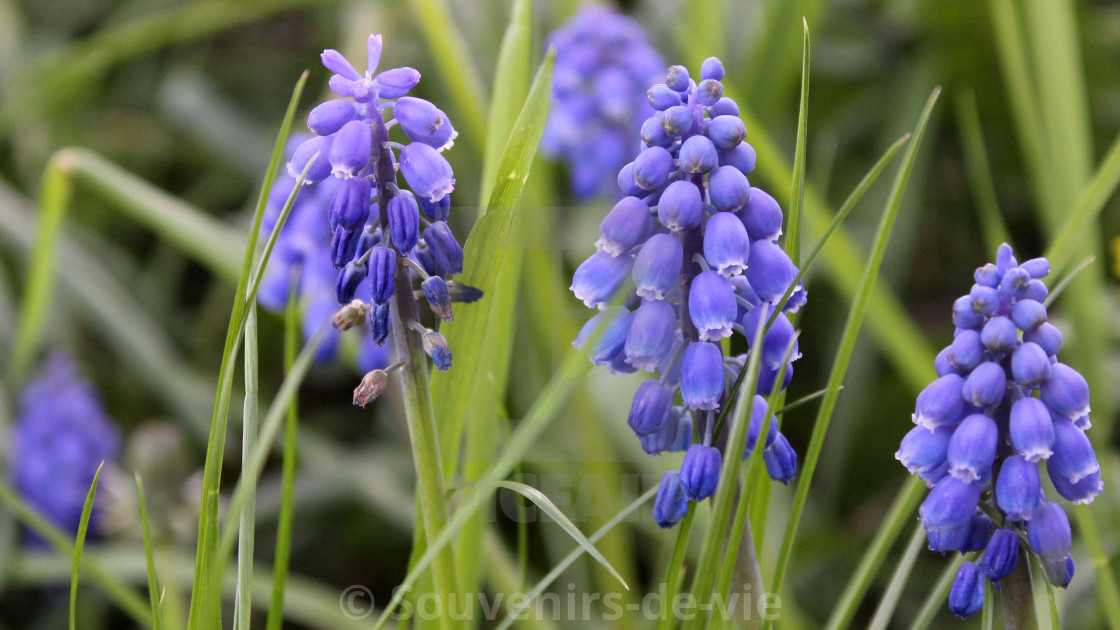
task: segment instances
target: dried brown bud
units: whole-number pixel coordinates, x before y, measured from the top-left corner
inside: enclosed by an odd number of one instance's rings
[[[332,326],[340,331],[344,331],[361,323],[370,307],[360,300],[356,299],[349,304],[344,306],[337,311],[332,319]]]
[[[385,370],[377,369],[367,373],[363,378],[359,385],[354,391],[353,404],[364,408],[368,404],[373,401],[381,394],[388,384],[389,375]]]

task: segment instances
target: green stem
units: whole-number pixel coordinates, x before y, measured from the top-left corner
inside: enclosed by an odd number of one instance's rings
[[[253,559],[256,514],[255,510],[256,482],[251,476],[245,480],[249,497],[242,508],[240,517],[237,562],[238,585],[235,601],[235,629],[249,630],[251,611]],[[255,303],[249,309],[246,324],[244,344],[244,381],[245,391],[242,427],[242,462],[249,461],[256,446],[259,416],[258,383],[257,311]]]
[[[436,540],[447,522],[448,514],[446,490],[430,387],[428,368],[420,334],[408,326],[406,322],[418,320],[418,309],[412,289],[412,283],[407,267],[399,265],[396,272],[394,293],[390,303],[393,348],[399,353],[395,359],[404,363],[397,377],[409,432],[422,512],[422,524],[428,541]],[[446,548],[432,560],[432,571],[436,594],[445,607],[456,592],[457,577],[451,550]],[[451,627],[451,621],[445,618],[440,624],[445,628]]]
[[[1020,556],[1016,570],[1009,576],[1000,581],[1005,626],[1006,630],[1037,630],[1039,626],[1035,606],[1033,586],[1031,574],[1031,560],[1026,550],[1021,548]]]

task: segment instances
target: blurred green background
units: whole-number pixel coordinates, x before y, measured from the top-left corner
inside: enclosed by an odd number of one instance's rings
[[[1022,259],[1041,255],[1078,202],[1120,128],[1120,4],[1111,2],[924,0],[645,1],[623,2],[669,63],[695,64],[711,54],[723,57],[730,85],[748,110],[748,142],[764,134],[778,152],[751,179],[788,207],[800,80],[802,15],[808,20],[813,43],[808,142],[809,205],[832,213],[889,144],[910,129],[933,86],[943,87],[881,274],[910,319],[901,332],[873,301],[823,453],[791,565],[781,627],[820,628],[906,476],[892,455],[907,429],[916,389],[933,377],[931,352],[951,340],[950,302],[969,288],[973,269],[992,258],[1004,228]],[[322,48],[360,51],[367,33],[384,33],[387,66],[412,65],[425,75],[419,92],[445,109],[462,134],[448,157],[457,172],[453,219],[464,236],[474,220],[484,138],[468,134],[480,125],[511,3],[499,0],[471,2],[174,1],[0,0],[0,355],[10,353],[41,176],[53,153],[66,146],[84,147],[244,233],[275,132],[298,74],[312,69],[302,113],[325,92],[328,73],[317,65]],[[62,263],[47,326],[49,345],[71,347],[103,394],[107,408],[131,436],[125,468],[144,471],[167,572],[188,571],[206,426],[233,285],[120,211],[113,199],[78,181],[66,228],[71,264]],[[330,604],[347,584],[365,584],[381,602],[404,575],[411,545],[412,473],[403,421],[391,396],[364,412],[348,404],[357,376],[341,363],[316,368],[301,391],[301,435],[293,566],[308,601]],[[674,465],[669,458],[643,459],[623,422],[636,380],[593,378],[521,471],[530,485],[554,483],[570,500],[555,500],[581,528],[590,531],[640,492],[619,473],[653,474]],[[1069,362],[1087,375],[1094,390],[1094,441],[1105,475],[1105,494],[1090,508],[1108,556],[1120,554],[1120,487],[1113,427],[1116,404],[1116,285],[1109,243],[1120,231],[1118,204],[1114,199],[1077,237],[1084,239],[1065,269],[1096,255],[1050,312],[1067,333]],[[514,354],[507,412],[514,419],[532,402],[573,328],[587,315],[554,276],[522,278],[558,295],[552,318],[521,304],[516,332]],[[851,296],[835,279],[860,272],[860,266],[833,252],[811,274],[792,400],[823,388]],[[43,586],[69,580],[68,559],[15,559],[7,520],[0,584],[0,627],[59,628],[66,593]],[[565,174],[542,157],[537,160],[525,203],[548,211],[558,231],[530,236],[526,249],[549,249],[568,271],[592,250],[594,229],[612,200],[578,206],[564,191]],[[656,577],[676,537],[643,520],[613,538],[638,597]],[[1106,628],[1089,560],[1074,534],[1079,576],[1059,601],[1066,628]],[[432,55],[425,11],[446,4],[470,54],[458,60],[473,76],[453,71]],[[923,551],[891,627],[906,627],[947,560]],[[530,524],[530,574],[543,575],[572,545],[555,525]],[[137,546],[134,512],[123,512],[100,547],[108,565],[126,572]],[[281,379],[281,320],[261,316],[262,388],[273,392]],[[855,253],[869,243],[888,187],[880,182],[845,224]],[[543,53],[544,37],[579,6],[563,0],[534,3],[534,67]],[[271,467],[262,484],[258,557],[271,554],[278,482]],[[516,525],[500,514],[486,548],[490,563],[516,562]],[[117,627],[128,622],[90,588],[81,601],[86,627]],[[774,555],[793,488],[774,488],[764,563]],[[815,408],[791,411],[781,427],[803,454]],[[578,564],[556,583],[587,590],[604,578],[591,564]],[[853,627],[865,625],[903,545],[891,553]],[[15,391],[4,387],[0,423],[10,422]],[[604,499],[579,482],[595,473],[609,490]],[[978,627],[978,620],[957,623],[944,609],[934,627]],[[1023,58],[1009,60],[1016,34]],[[821,232],[807,219],[807,244]],[[478,94],[473,112],[461,91]]]

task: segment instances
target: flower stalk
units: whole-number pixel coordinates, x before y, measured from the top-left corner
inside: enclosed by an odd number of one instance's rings
[[[1021,549],[1016,570],[1000,582],[1000,588],[1005,627],[1009,630],[1037,630],[1039,626],[1035,605],[1031,569],[1031,559],[1026,549]]]

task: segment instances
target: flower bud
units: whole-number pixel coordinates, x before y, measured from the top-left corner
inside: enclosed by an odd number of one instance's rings
[[[332,264],[337,268],[341,268],[348,262],[353,259],[362,233],[362,229],[348,229],[339,224],[334,230],[331,244],[330,253]]]
[[[670,234],[653,234],[642,246],[634,261],[632,276],[637,295],[645,300],[664,300],[671,289],[675,287],[680,276],[683,259],[683,249],[681,243]]]
[[[701,221],[703,204],[700,190],[695,184],[686,180],[679,180],[669,184],[661,195],[657,205],[658,217],[663,225],[674,232],[699,226]]]
[[[1062,363],[1056,363],[1052,365],[1051,377],[1041,384],[1041,399],[1057,415],[1071,419],[1076,419],[1086,415],[1090,412],[1088,384],[1082,375],[1075,370]]]
[[[746,459],[755,448],[762,431],[764,421],[769,420],[769,425],[767,432],[764,448],[768,448],[772,446],[778,437],[779,431],[776,416],[769,412],[769,406],[764,396],[756,394],[753,398],[747,441],[745,446],[743,458]]]
[[[958,550],[966,543],[970,528],[971,520],[979,501],[981,490],[981,484],[966,484],[951,476],[946,476],[936,484],[919,508],[919,514],[925,528],[931,551],[945,552]]]
[[[948,444],[947,455],[950,474],[965,483],[973,483],[986,478],[990,475],[992,465],[995,459],[999,435],[999,430],[994,420],[983,414],[973,414],[966,417],[955,430]]]
[[[696,98],[698,103],[702,106],[709,107],[717,103],[722,96],[723,92],[723,86],[718,80],[708,79],[704,79],[698,85],[696,91]]]
[[[706,173],[716,168],[719,162],[719,157],[716,147],[708,138],[702,135],[696,135],[688,138],[683,142],[679,150],[678,157],[680,170],[688,174],[695,174]]]
[[[1030,274],[1025,270],[1020,267],[1014,267],[1004,273],[999,289],[999,293],[1004,296],[1011,299],[1016,300],[1024,298],[1027,289],[1031,280]]]
[[[634,163],[630,162],[621,168],[617,177],[617,183],[622,193],[628,196],[643,196],[649,193],[643,190],[636,182],[634,178]]]
[[[442,334],[432,331],[427,331],[422,336],[422,346],[425,352],[432,360],[436,368],[441,372],[445,372],[452,367],[452,355],[447,340]]]
[[[953,324],[959,329],[975,329],[980,327],[984,322],[984,316],[976,312],[969,295],[959,297],[953,304],[952,316]]]
[[[1001,276],[997,268],[994,264],[988,263],[981,267],[977,268],[974,274],[975,282],[979,285],[992,288],[997,288],[999,284]]]
[[[775,243],[765,240],[759,240],[752,243],[749,251],[746,275],[750,284],[761,299],[773,305],[777,305],[784,293],[797,277],[798,270],[786,253]]]
[[[388,337],[389,331],[390,313],[388,304],[382,304],[374,307],[369,311],[372,339],[375,346],[379,347],[383,345]]]
[[[438,276],[431,276],[421,283],[421,289],[433,312],[444,321],[451,321],[454,319],[451,305],[451,298],[448,291],[446,283],[442,277]]]
[[[746,142],[742,142],[736,147],[729,150],[719,151],[719,166],[731,166],[737,169],[745,175],[749,175],[755,168],[757,160],[757,154],[753,146]],[[717,105],[724,102],[730,99],[723,98]],[[735,111],[735,115],[739,114],[736,106]],[[752,194],[756,191],[752,188]],[[714,111],[716,107],[711,108]]]
[[[653,85],[647,92],[647,96],[650,106],[659,111],[663,111],[671,107],[681,105],[682,101],[679,93],[663,83]]]
[[[673,65],[668,69],[666,81],[666,85],[677,92],[684,92],[688,90],[690,86],[690,80],[687,68],[681,65]]]
[[[1064,558],[1052,561],[1045,558],[1041,559],[1041,563],[1050,583],[1061,588],[1066,588],[1073,578],[1075,571],[1075,566],[1071,555],[1067,554]]]
[[[350,260],[338,275],[336,281],[336,299],[339,304],[345,304],[353,299],[357,289],[365,278],[368,270],[366,264],[358,264],[358,260]]]
[[[1028,284],[1026,289],[1023,293],[1021,300],[1031,300],[1036,302],[1043,303],[1049,294],[1049,290],[1045,284],[1040,280],[1036,280],[1032,279]]]
[[[1051,456],[1055,438],[1054,428],[1050,413],[1044,404],[1038,398],[1027,397],[1017,401],[1011,406],[1009,428],[1011,443],[1015,450],[1029,462],[1036,463]]]
[[[976,367],[964,382],[961,393],[964,399],[976,407],[986,408],[999,404],[1003,399],[1006,392],[1006,375],[1002,367],[998,364],[987,360]]]
[[[439,149],[447,147],[457,135],[445,113],[426,100],[407,96],[398,99],[393,108],[393,115],[407,136],[414,142],[421,142],[434,148]]]
[[[949,607],[955,616],[964,619],[978,612],[983,608],[985,591],[984,582],[984,577],[981,573],[978,565],[974,562],[965,562],[959,568],[949,595]]]
[[[647,148],[640,153],[633,163],[633,175],[635,183],[644,190],[653,190],[662,186],[667,182],[668,176],[673,167],[673,157],[665,148],[657,146]]]
[[[387,215],[392,243],[395,248],[403,254],[410,252],[417,243],[419,236],[419,208],[413,194],[408,191],[401,191],[398,195],[390,199],[387,205]]]
[[[433,221],[446,221],[449,214],[450,199],[450,195],[445,195],[440,200],[433,202],[425,198],[419,198],[418,201],[421,209],[428,218]]]
[[[361,75],[339,51],[332,49],[326,49],[321,54],[321,61],[326,68],[346,79],[355,80],[360,79]]]
[[[1076,504],[1085,504],[1092,503],[1096,496],[1100,495],[1103,490],[1103,483],[1101,479],[1100,469],[1082,477],[1075,483],[1053,470],[1053,466],[1047,461],[1047,470],[1054,487],[1060,496]]]
[[[1001,528],[993,534],[981,561],[982,572],[993,582],[997,581],[1013,573],[1017,565],[1019,554],[1019,539],[1017,534],[1009,529]]]
[[[640,135],[644,143],[649,146],[658,146],[668,148],[673,144],[673,139],[664,130],[663,125],[664,115],[660,112],[655,112],[655,114],[644,121],[640,130]]]
[[[1037,464],[1028,462],[1022,455],[1015,455],[1004,460],[996,479],[995,494],[997,504],[1009,521],[1030,520],[1035,510],[1042,501],[1042,493],[1040,477]]]
[[[638,197],[625,197],[617,203],[600,224],[599,237],[595,244],[599,251],[608,253],[614,256],[626,254],[634,247],[646,241],[652,227],[649,207]]]
[[[1009,318],[1002,316],[997,316],[991,318],[983,327],[981,331],[981,340],[985,347],[995,352],[1009,352],[1015,348],[1018,342],[1018,331],[1015,325]]]
[[[774,443],[763,451],[763,457],[768,473],[772,480],[787,484],[796,476],[797,468],[797,455],[783,434],[778,433]]]
[[[1100,468],[1092,445],[1086,433],[1066,418],[1054,417],[1052,422],[1054,435],[1053,452],[1048,462],[1048,471],[1052,479],[1056,476],[1062,477],[1071,483],[1076,484],[1083,478],[1098,472]]]
[[[352,101],[345,99],[332,99],[318,105],[308,115],[307,124],[311,131],[320,136],[328,136],[340,130],[342,126],[354,119],[356,115],[356,109]]]
[[[965,410],[965,402],[961,394],[963,388],[964,380],[959,375],[949,374],[936,380],[924,389],[917,397],[916,409],[913,419],[914,423],[931,431],[940,426],[949,426],[957,424],[963,417]]]
[[[329,160],[331,167],[331,174],[342,179],[356,178],[371,158],[371,151],[372,139],[370,125],[360,120],[352,120],[344,125],[336,134],[329,153]]]
[[[438,202],[454,190],[455,179],[451,166],[443,156],[432,147],[422,142],[412,142],[400,151],[399,168],[408,185],[417,196],[434,203]]]
[[[634,396],[627,420],[628,426],[640,437],[658,432],[665,426],[669,419],[674,394],[674,390],[655,379],[644,381],[638,388]]]
[[[365,374],[359,385],[354,391],[353,400],[353,404],[364,408],[368,404],[376,399],[384,390],[388,384],[389,377],[388,373],[381,369],[376,369]]]
[[[369,218],[371,205],[371,183],[362,177],[342,181],[337,187],[331,199],[329,210],[329,217],[333,227],[340,226],[349,231],[357,230],[363,227]]]
[[[1045,257],[1039,257],[1024,262],[1019,266],[1027,272],[1032,279],[1040,279],[1049,275],[1051,268],[1050,262]]]
[[[463,251],[446,222],[436,221],[426,228],[423,233],[424,240],[427,245],[435,270],[429,270],[430,275],[438,275],[447,278],[462,273],[463,267]]]
[[[725,75],[724,67],[721,61],[716,57],[709,57],[702,62],[701,67],[701,80],[721,80]]]
[[[1053,370],[1048,356],[1041,346],[1032,342],[1025,342],[1013,353],[1011,364],[1013,378],[1016,383],[1027,388],[1034,388],[1044,381],[1050,378]]]
[[[782,233],[783,214],[779,204],[774,198],[762,189],[755,187],[750,189],[747,201],[738,212],[752,242],[762,239],[770,241],[776,241]]]
[[[721,348],[715,344],[703,341],[691,343],[685,350],[682,357],[681,390],[683,399],[687,407],[691,409],[711,410],[719,407],[725,384]]]
[[[981,335],[974,330],[964,328],[954,339],[948,350],[947,359],[954,369],[964,372],[972,371],[982,360],[984,351],[984,345],[981,339]]]
[[[901,462],[912,475],[933,470],[946,462],[948,447],[954,428],[941,426],[931,431],[924,427],[918,426],[910,430],[902,440],[899,449],[895,454],[895,458]]]
[[[1016,302],[1012,308],[1012,319],[1017,327],[1021,329],[1024,333],[1036,331],[1047,319],[1047,308],[1040,302],[1029,299],[1023,299]]]
[[[951,346],[942,349],[935,357],[934,365],[935,371],[939,377],[951,374],[958,374],[963,372],[954,367],[949,358],[951,350]]]
[[[654,455],[664,452],[685,452],[691,444],[693,425],[690,412],[674,406],[670,411],[668,420],[659,431],[644,436],[640,436],[639,440],[646,453]]]
[[[1039,505],[1027,527],[1028,540],[1033,551],[1044,559],[1052,561],[1061,560],[1069,554],[1072,546],[1072,534],[1068,518],[1063,508],[1059,504],[1051,502],[1044,502]]]
[[[747,133],[744,123],[738,116],[722,115],[711,119],[708,126],[707,134],[719,150],[728,150],[735,147],[745,140]]]
[[[981,512],[973,513],[969,527],[969,533],[965,542],[960,549],[961,553],[966,553],[983,551],[988,544],[992,534],[991,530],[994,526],[993,521],[985,514]]]
[[[287,165],[287,172],[293,179],[298,179],[311,160],[315,159],[304,180],[305,185],[324,180],[331,175],[331,163],[328,156],[334,140],[334,136],[315,136],[305,141],[297,147]]]
[[[394,291],[394,278],[396,270],[396,252],[386,247],[377,247],[372,250],[369,262],[369,286],[372,302],[377,305],[382,305],[388,302]]]
[[[977,314],[983,317],[989,317],[995,314],[999,306],[999,293],[997,289],[981,285],[974,285],[970,291],[969,296],[973,311]]]
[[[633,314],[625,344],[625,362],[635,368],[652,372],[672,351],[678,321],[676,309],[664,301],[644,301]]]
[[[692,444],[686,454],[680,470],[680,479],[683,491],[685,497],[691,500],[701,501],[715,494],[720,476],[722,459],[720,451],[716,448],[699,444]]]
[[[1063,335],[1057,327],[1049,323],[1044,323],[1032,332],[1024,333],[1023,338],[1024,342],[1032,342],[1037,344],[1045,351],[1048,356],[1053,357],[1059,352],[1063,344]]]
[[[768,396],[771,392],[778,376],[778,369],[770,369],[763,367],[760,371],[756,393],[761,395]],[[780,390],[784,390],[792,380],[794,369],[792,363],[786,365],[783,380]]]
[[[713,171],[709,177],[708,185],[710,202],[718,211],[737,212],[747,203],[752,190],[746,176],[734,166],[720,166]]]
[[[588,308],[608,302],[630,272],[632,259],[627,256],[612,256],[606,253],[599,252],[586,259],[575,271],[570,289]]]
[[[790,341],[796,335],[792,324],[784,313],[779,313],[772,326],[765,334],[763,341],[761,362],[767,368],[774,370],[780,368],[785,358]],[[748,312],[744,319],[743,324],[749,347],[753,350],[754,339],[760,326],[764,326],[770,317],[771,309],[767,308],[755,308]],[[790,364],[800,358],[798,342],[795,341],[789,359]]]
[[[1013,249],[1009,244],[1003,243],[997,248],[996,265],[998,273],[1001,277],[1010,269],[1018,265],[1017,261],[1013,254]]]
[[[692,109],[685,105],[678,105],[666,109],[662,118],[662,126],[663,130],[669,137],[676,138],[684,134],[692,128],[694,121],[694,114]]]
[[[401,67],[384,71],[377,75],[374,80],[378,87],[378,97],[385,99],[396,99],[402,97],[418,84],[421,74],[416,70],[409,67]]]
[[[700,341],[717,341],[732,334],[732,326],[735,322],[738,312],[738,306],[734,291],[728,280],[715,271],[710,270],[701,273],[693,279],[689,292],[689,314],[693,323],[697,327]]]
[[[675,471],[667,471],[663,477],[655,501],[653,509],[653,516],[658,525],[663,528],[671,527],[684,518],[689,508],[689,501],[684,495],[681,485],[679,473]]]

